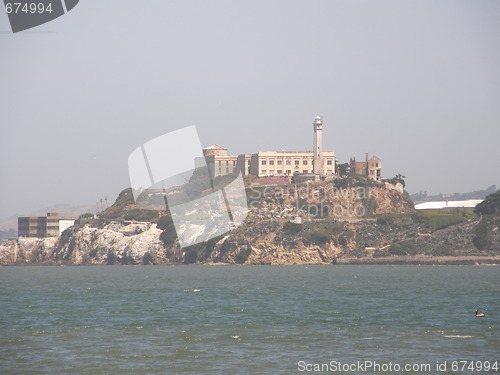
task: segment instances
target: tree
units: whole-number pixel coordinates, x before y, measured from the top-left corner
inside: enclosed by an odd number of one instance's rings
[[[401,183],[404,189],[406,187],[405,182],[405,180],[403,180],[407,177],[401,174],[396,174],[395,177],[383,181],[388,182],[394,185],[398,184],[396,183]]]
[[[500,214],[500,189],[494,193],[487,196],[485,200],[477,205],[474,210],[475,214],[490,215],[495,215]]]
[[[346,176],[349,172],[350,171],[350,167],[349,163],[344,163],[342,164],[337,164],[337,172],[340,177]]]

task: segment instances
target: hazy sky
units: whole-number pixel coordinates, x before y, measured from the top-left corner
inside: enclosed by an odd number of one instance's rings
[[[0,217],[27,213],[56,203],[92,204],[105,195],[113,202],[119,192],[128,186],[127,158],[131,151],[146,141],[183,126],[197,125],[203,147],[214,143],[226,147],[234,154],[271,150],[312,150],[312,122],[317,113],[324,117],[324,150],[334,150],[340,163],[354,156],[362,160],[366,151],[382,158],[384,178],[400,173],[406,175],[409,192],[463,192],[500,184],[500,1],[351,1],[185,1],[82,0],[71,12],[49,23],[22,33],[11,34],[6,13],[0,10]]]

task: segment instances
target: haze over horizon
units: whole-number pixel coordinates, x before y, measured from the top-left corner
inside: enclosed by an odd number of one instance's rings
[[[257,1],[245,3],[226,1],[153,1],[141,3],[121,0],[97,1],[85,0],[64,16],[28,31],[11,34],[6,13],[0,11],[0,41],[3,57],[0,62],[0,109],[0,218],[29,213],[55,204],[91,205],[106,195],[110,204],[128,184],[127,157],[136,147],[167,132],[190,125],[197,125],[203,147],[215,144],[228,148],[231,154],[281,150],[311,150],[313,138],[312,120],[319,113],[324,121],[324,150],[333,150],[341,164],[353,156],[364,160],[365,151],[382,159],[384,179],[400,173],[406,176],[408,192],[427,190],[429,194],[467,192],[500,185],[499,157],[500,121],[500,2],[491,0],[467,1],[296,1]]]

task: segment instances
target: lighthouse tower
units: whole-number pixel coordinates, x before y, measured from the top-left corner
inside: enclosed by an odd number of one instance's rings
[[[322,119],[318,114],[313,122],[314,132],[313,165],[313,174],[323,175],[323,153],[322,132],[322,128],[323,124]]]

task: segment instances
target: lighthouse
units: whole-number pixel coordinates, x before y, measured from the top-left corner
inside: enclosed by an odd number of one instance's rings
[[[313,160],[313,174],[323,175],[323,155],[322,132],[322,128],[323,124],[322,119],[319,115],[314,118],[313,124],[314,129]]]

